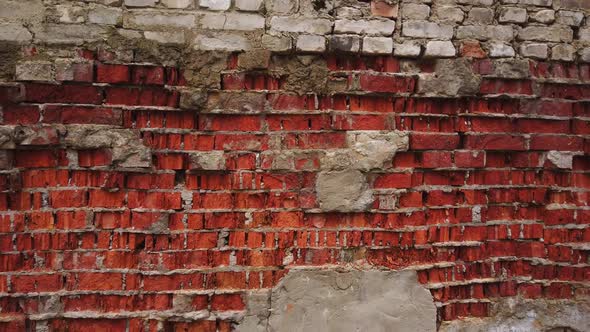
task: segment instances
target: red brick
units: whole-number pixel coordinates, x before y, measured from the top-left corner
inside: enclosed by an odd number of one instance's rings
[[[129,66],[121,65],[101,64],[97,64],[96,69],[96,78],[97,82],[106,83],[125,83],[129,82],[130,74]]]
[[[44,103],[69,103],[92,104],[101,104],[103,99],[101,88],[99,87],[87,85],[58,85],[34,83],[25,84],[25,101]]]
[[[360,85],[361,89],[365,91],[378,92],[401,93],[410,93],[414,91],[415,85],[415,80],[413,77],[401,76],[386,76],[380,75],[360,74]]]

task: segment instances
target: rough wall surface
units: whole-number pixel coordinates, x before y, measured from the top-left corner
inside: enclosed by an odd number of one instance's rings
[[[588,331],[590,280],[590,0],[115,0],[0,0],[0,331],[231,331],[363,330],[444,331]]]

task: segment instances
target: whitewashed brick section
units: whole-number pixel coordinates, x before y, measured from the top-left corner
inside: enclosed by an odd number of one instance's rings
[[[312,35],[301,35],[297,37],[296,48],[298,51],[311,52],[324,52],[326,49],[326,39],[324,36]]]
[[[408,37],[426,38],[430,38],[451,39],[453,36],[453,25],[440,24],[432,22],[424,21],[408,21],[403,23],[402,31],[402,35]]]
[[[235,51],[243,51],[251,49],[251,45],[249,39],[243,35],[239,34],[223,33],[217,33],[209,36],[207,35],[200,35],[195,38],[194,43],[194,48],[198,50],[212,50]]]
[[[374,54],[391,54],[393,49],[393,42],[392,38],[382,37],[365,37],[363,40],[363,45],[362,49],[363,53]]]
[[[334,29],[334,33],[353,34],[385,35],[386,36],[392,34],[395,28],[395,21],[389,20],[355,20],[344,19],[340,20],[336,20]]]
[[[263,16],[255,14],[241,13],[210,13],[204,15],[200,22],[202,28],[216,30],[234,30],[249,31],[259,29],[263,29],[265,26],[265,20]]]
[[[282,32],[311,33],[309,34],[327,34],[331,32],[333,23],[328,19],[300,17],[272,17],[270,23],[271,30]]]

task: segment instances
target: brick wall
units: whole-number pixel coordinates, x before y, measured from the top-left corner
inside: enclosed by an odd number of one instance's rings
[[[430,291],[440,329],[468,317],[485,319],[505,297],[548,303],[583,303],[590,292],[589,242],[590,132],[590,5],[582,0],[343,1],[156,0],[19,2],[6,0],[0,11],[0,146],[0,330],[73,331],[81,327],[103,331],[231,331],[248,311],[248,298],[253,291],[272,289],[289,271],[303,268],[406,269],[415,271],[420,284]]]

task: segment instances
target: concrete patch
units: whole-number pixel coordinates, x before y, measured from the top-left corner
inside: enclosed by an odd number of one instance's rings
[[[391,331],[419,331],[423,332],[436,331],[436,309],[429,291],[419,284],[414,271],[391,272],[387,271],[363,271],[291,270],[273,290],[270,299],[270,310],[266,326],[264,320],[264,314],[256,316],[256,325],[251,319],[245,318],[237,330],[243,332],[257,331],[280,332],[326,331],[331,332],[351,332],[364,331],[368,332]]]
[[[482,319],[476,319],[472,318],[445,323],[440,327],[440,332],[473,332],[486,331],[501,332],[505,331],[516,332],[574,331],[590,331],[590,303],[581,301],[571,302],[560,300],[546,300],[542,299],[528,300],[517,298],[509,298],[492,304],[492,316]]]

